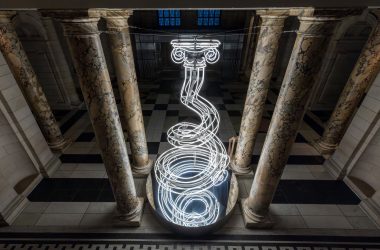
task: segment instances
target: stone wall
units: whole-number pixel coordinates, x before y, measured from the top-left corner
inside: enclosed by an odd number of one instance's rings
[[[360,16],[347,17],[339,26],[334,33],[325,57],[322,68],[317,79],[317,84],[309,104],[311,110],[333,110],[344,87],[365,44],[374,25],[374,21],[372,16],[368,15],[367,10]]]
[[[364,99],[353,118],[350,125],[337,149],[330,159],[325,162],[325,167],[337,178],[344,178],[344,180],[355,192],[361,199],[364,210],[374,219],[376,223],[380,225],[380,186],[379,182],[380,176],[380,159],[379,155],[380,149],[380,72],[373,83]]]
[[[25,141],[21,140],[27,132],[31,141],[38,139],[39,128],[32,125],[36,125],[36,123],[4,59],[0,53],[0,201],[0,224],[10,224],[24,207],[27,201],[26,196],[41,179],[40,171],[30,157],[24,146]],[[47,154],[41,150],[42,156]],[[23,127],[26,131],[19,132]],[[42,144],[38,140],[35,144]],[[17,125],[16,121],[20,121]]]
[[[0,112],[0,201],[1,199],[0,208],[0,224],[10,224],[22,209],[27,201],[25,196],[31,188],[35,186],[41,178],[39,176],[39,172],[35,167],[27,154],[18,139],[2,112]]]
[[[22,146],[33,164],[40,172],[46,176],[50,175],[59,166],[60,162],[58,158],[52,153],[23,95],[1,53],[0,54],[0,109],[3,115],[12,129],[18,141]],[[15,161],[21,161],[22,158],[16,158]]]
[[[368,195],[372,196],[371,192],[375,191],[380,190],[380,153],[379,155],[380,149],[380,128],[376,127],[377,131],[359,158],[356,164],[353,168],[349,175],[350,179],[355,178],[364,182],[368,185],[370,189]],[[380,206],[380,200],[377,200],[377,202]]]
[[[352,167],[357,161],[359,157],[367,146],[369,142],[376,132],[377,124],[379,119],[378,117],[380,110],[380,97],[379,93],[380,83],[380,73],[374,81],[372,85],[359,108],[358,109],[338,148],[332,156],[326,163],[335,177],[343,176],[347,175]]]

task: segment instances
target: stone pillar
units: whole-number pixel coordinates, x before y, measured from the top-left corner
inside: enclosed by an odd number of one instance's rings
[[[337,19],[324,17],[299,17],[300,22],[300,26],[286,73],[265,141],[250,192],[249,197],[242,201],[242,207],[244,220],[247,227],[268,227],[274,224],[268,219],[268,211],[285,166],[293,143],[304,114],[308,99],[316,77],[321,65],[323,55],[329,40],[329,35],[333,32],[334,28],[337,23]]]
[[[52,151],[60,152],[68,145],[68,141],[64,139],[59,127],[52,112],[42,88],[22,46],[11,23],[11,17],[15,15],[15,12],[7,11],[0,11],[0,49],[8,64],[11,70],[13,75],[21,89],[48,144]]]
[[[53,19],[49,17],[42,17],[41,20],[45,28],[48,40],[47,43],[48,51],[49,49],[50,59],[54,65],[53,65],[57,75],[58,75],[58,79],[61,83],[66,92],[71,105],[75,107],[79,106],[82,102],[79,97],[67,62],[54,26]]]
[[[83,17],[79,17],[69,18],[71,13],[67,13],[69,16],[61,20],[68,43],[85,101],[102,157],[115,198],[120,219],[128,226],[139,226],[142,212],[143,199],[137,197],[130,165],[128,157],[126,145],[120,120],[105,59],[101,43],[97,26],[99,18]]]
[[[117,77],[118,86],[122,103],[122,110],[130,144],[132,156],[132,171],[136,174],[141,175],[145,175],[149,174],[153,165],[153,161],[148,156],[148,151],[144,126],[142,111],[140,101],[138,85],[135,70],[134,60],[131,42],[128,27],[128,19],[132,12],[128,10],[120,11],[105,10],[104,15],[107,25],[108,32],[113,58],[114,65]]]
[[[250,165],[252,157],[255,139],[261,125],[262,115],[264,111],[267,94],[270,84],[273,68],[276,61],[276,58],[279,42],[282,32],[284,21],[287,16],[283,16],[261,15],[262,22],[252,68],[252,70],[240,128],[238,141],[235,153],[231,162],[231,169],[237,174],[247,174],[253,169]]]
[[[366,91],[379,71],[380,67],[380,19],[372,32],[362,51],[350,76],[343,90],[332,114],[325,128],[323,135],[312,145],[322,154],[330,155],[333,153],[340,142],[347,128],[356,109],[363,97]]]

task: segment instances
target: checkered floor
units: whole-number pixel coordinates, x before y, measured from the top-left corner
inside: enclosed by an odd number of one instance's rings
[[[170,127],[179,122],[186,121],[197,122],[198,119],[194,113],[181,104],[178,99],[180,82],[172,82],[174,83],[158,84],[142,86],[141,99],[149,151],[152,158],[155,158],[170,147],[166,139],[166,132]],[[218,82],[213,82],[208,85],[202,93],[217,107],[221,118],[221,122],[218,135],[227,147],[229,138],[239,134],[240,124],[245,97],[246,86],[238,83],[234,86],[233,84],[223,85]],[[310,122],[305,122],[297,136],[290,159],[290,163],[295,161],[299,164],[318,165],[323,164],[323,159],[312,147],[307,144],[307,139],[317,138],[318,134],[312,121]],[[73,155],[86,154],[100,154],[95,142],[95,137],[88,119],[83,110],[79,110],[76,114],[73,115],[74,120],[80,118],[87,120],[87,124],[75,138],[75,142],[64,154],[63,161],[67,163],[73,163],[72,160],[65,160]],[[266,105],[266,109],[253,154],[253,163],[257,163],[261,148],[264,141],[266,132],[268,128],[275,100],[268,98]],[[66,130],[68,122],[72,127],[72,118],[61,126]],[[75,163],[88,163],[82,156],[82,162],[79,160]],[[313,120],[305,118],[306,121]],[[128,138],[126,132],[124,137]]]

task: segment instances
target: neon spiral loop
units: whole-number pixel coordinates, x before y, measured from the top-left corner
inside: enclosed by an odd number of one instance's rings
[[[154,171],[158,187],[158,205],[164,217],[169,221],[181,226],[192,227],[206,226],[215,222],[218,218],[221,203],[209,189],[222,183],[228,176],[227,167],[229,163],[229,159],[222,141],[216,136],[219,126],[220,118],[215,106],[198,94],[204,82],[206,63],[216,63],[219,59],[220,55],[217,49],[221,42],[215,40],[175,40],[171,42],[173,49],[171,54],[172,60],[176,63],[183,63],[185,70],[185,77],[181,92],[180,100],[187,107],[196,113],[200,118],[200,123],[181,122],[170,128],[167,133],[167,140],[173,147],[162,154],[155,163]],[[196,202],[198,211],[189,210]]]

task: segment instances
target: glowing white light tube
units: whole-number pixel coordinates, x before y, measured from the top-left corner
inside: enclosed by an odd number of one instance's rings
[[[167,133],[167,140],[174,147],[160,155],[155,164],[154,171],[158,186],[157,198],[160,209],[163,215],[167,220],[179,225],[189,227],[196,227],[208,225],[214,223],[218,218],[220,207],[219,201],[209,189],[222,183],[228,176],[227,169],[229,158],[222,142],[216,135],[219,127],[220,117],[215,107],[203,97],[198,95],[204,81],[206,63],[212,64],[218,62],[220,55],[217,48],[221,43],[217,40],[203,40],[183,39],[171,41],[173,48],[171,55],[173,62],[184,65],[185,71],[185,77],[181,92],[180,101],[199,116],[201,122],[197,124],[186,122],[179,123],[170,128]],[[188,208],[197,204],[196,212]]]

